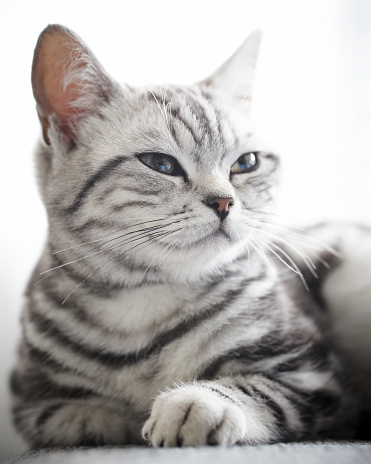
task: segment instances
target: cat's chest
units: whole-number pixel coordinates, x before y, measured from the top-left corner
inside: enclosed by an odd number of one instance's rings
[[[181,315],[186,316],[188,312],[192,311],[199,290],[197,287],[162,285],[144,285],[137,288],[125,289],[102,301],[96,301],[91,304],[90,311],[93,318],[105,328],[115,333],[122,334],[122,337],[126,339],[131,335],[136,337],[141,334],[146,334],[147,338],[154,334],[161,326],[168,327],[173,319],[181,318]]]
[[[203,369],[220,356],[239,346],[256,343],[274,329],[275,321],[259,316],[259,300],[264,306],[263,298],[268,294],[271,284],[268,279],[263,278],[258,281],[240,274],[232,279],[222,279],[218,282],[204,286],[183,286],[178,288],[171,286],[151,286],[120,292],[106,304],[104,312],[97,307],[94,312],[109,329],[121,334],[121,342],[116,348],[123,353],[120,359],[120,365],[109,373],[109,389],[113,395],[134,397],[137,403],[142,404],[143,398],[149,398],[176,382],[189,381],[202,373]]]

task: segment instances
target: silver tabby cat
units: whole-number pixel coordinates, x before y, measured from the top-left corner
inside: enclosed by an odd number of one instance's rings
[[[254,32],[241,47],[213,76],[193,86],[138,88],[118,84],[110,78],[83,42],[68,29],[56,25],[47,27],[40,36],[34,55],[32,84],[44,135],[36,154],[40,190],[48,213],[49,229],[46,246],[29,284],[22,319],[23,334],[19,349],[19,361],[12,377],[14,423],[32,447],[148,443],[154,446],[168,446],[254,444],[326,437],[350,437],[357,409],[348,377],[325,331],[335,296],[341,307],[347,277],[340,285],[335,277],[345,272],[338,260],[339,239],[322,248],[309,232],[306,236],[284,229],[272,212],[280,160],[255,137],[250,120],[251,89],[260,36]],[[323,241],[335,231],[318,228]],[[273,268],[271,258],[283,268]]]

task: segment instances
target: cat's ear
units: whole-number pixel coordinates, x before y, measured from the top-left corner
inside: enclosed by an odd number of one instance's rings
[[[32,70],[32,84],[34,96],[36,101],[38,114],[43,127],[43,135],[46,143],[50,145],[50,136],[49,131],[51,126],[55,127],[69,147],[75,144],[75,133],[76,123],[83,117],[96,111],[100,104],[104,101],[108,101],[113,88],[112,82],[98,61],[79,37],[65,27],[58,25],[50,25],[41,33],[35,49]]]
[[[236,52],[212,75],[200,84],[208,87],[213,90],[227,94],[234,99],[241,101],[248,101],[251,99],[252,89],[255,71],[261,40],[261,32],[257,30],[252,33],[249,36]]]

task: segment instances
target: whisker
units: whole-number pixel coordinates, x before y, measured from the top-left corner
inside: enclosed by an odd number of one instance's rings
[[[304,252],[300,250],[296,247],[290,243],[279,236],[269,231],[262,229],[258,228],[261,233],[267,234],[273,237],[274,240],[281,242],[285,245],[290,248],[299,255],[307,267],[308,269],[315,278],[318,279],[318,275],[315,271],[316,267],[314,263],[308,255]]]
[[[44,277],[36,282],[32,285],[34,287],[43,281],[51,275],[52,274],[49,274],[45,276]]]
[[[325,268],[329,270],[330,268],[331,270],[331,265],[326,261],[319,256],[316,256],[316,258]]]
[[[64,267],[71,264],[81,261],[105,252],[107,250],[101,250],[97,252],[90,255],[85,256],[68,262],[55,267],[49,269],[40,273],[40,275],[44,275],[45,274]]]
[[[165,122],[167,121],[165,114],[164,114],[162,109],[159,103],[157,98],[153,92],[148,86],[147,88],[150,92],[154,98],[161,113],[164,118]]]
[[[72,289],[72,290],[61,303],[62,306],[67,300],[75,291],[79,287],[92,275],[97,271],[95,270],[94,270],[84,279]]]
[[[288,268],[293,272],[299,276],[306,290],[309,291],[309,287],[303,275],[298,267],[291,257],[281,248],[275,244],[271,242],[267,242],[271,245],[270,247],[265,241],[264,245]],[[277,249],[281,254],[282,252],[283,256],[287,258],[291,265],[291,266],[277,253],[272,249],[271,246]]]
[[[96,269],[95,269],[84,279],[71,290],[71,291],[62,302],[61,305],[63,305],[72,294],[87,280],[98,270]],[[148,239],[141,243],[129,248],[130,249],[124,250],[127,252],[132,250],[142,245],[147,246],[148,246],[151,241],[150,238],[146,238]],[[171,231],[163,233],[158,233],[152,235],[156,236],[160,236],[164,237],[173,233],[177,231],[181,230],[181,228],[179,228],[172,231]],[[111,260],[112,262],[113,257],[111,257],[104,263],[102,267],[106,266]],[[138,239],[142,239],[145,237],[141,237]],[[121,262],[125,262],[124,258]]]
[[[147,246],[152,242],[151,238],[147,238],[144,242],[138,244],[124,251],[126,253],[133,250],[142,245],[144,246],[141,248],[139,248],[139,250]],[[178,228],[178,229],[160,234],[161,233],[156,234],[155,238],[159,237],[157,236],[165,237],[174,233],[180,230],[182,230],[182,228]],[[126,262],[124,261],[128,258],[126,257],[120,262]]]
[[[162,94],[162,87],[160,87],[160,89],[162,97],[162,105],[165,116],[166,124],[169,129],[169,123],[168,116],[166,108],[165,100],[166,98],[167,87],[166,86],[164,94]]]
[[[105,240],[108,237],[112,236],[112,235],[118,233],[116,232],[108,234],[104,237],[90,241],[82,243],[56,251],[53,252],[52,255],[55,255],[72,249],[86,245],[87,245]],[[150,223],[155,222],[166,219],[167,217],[159,219],[155,219],[148,221],[146,221],[132,225],[129,225],[128,228]],[[114,241],[115,238],[110,239]]]
[[[157,250],[152,250],[154,251],[150,254],[152,255],[157,251],[157,255],[154,258],[149,265],[148,265],[143,274],[142,279],[143,280],[146,274],[158,256],[159,255],[162,253],[163,254],[163,258],[159,264],[162,264],[166,256],[166,252],[171,248],[172,244],[170,243],[163,249],[158,251]]]
[[[147,230],[155,230],[167,227],[167,226],[180,221],[175,221],[171,223],[164,225],[152,226],[148,228],[143,229],[139,231],[136,231],[140,237],[137,237],[128,241],[124,240],[118,244],[106,249],[100,250],[96,252],[70,261],[49,269],[40,273],[42,275],[61,268],[74,263],[93,257],[99,254],[104,253],[113,249],[114,249],[123,244],[130,243],[139,239],[149,231]]]
[[[251,237],[250,236],[249,240],[253,240],[255,242],[256,246],[255,246],[252,244],[251,244],[253,247],[267,263],[268,264],[271,266],[271,264],[268,259],[263,249],[260,245],[258,241],[255,239]]]
[[[165,228],[169,226],[170,225],[180,222],[181,221],[173,221],[172,223],[164,225],[154,226],[151,227],[141,231],[138,231],[138,236],[129,240],[126,239],[111,247],[106,249],[106,251],[108,251],[114,249],[118,247],[138,240],[142,238],[148,234],[148,232],[150,236],[156,236],[156,234],[152,234],[151,232],[153,231],[157,231]],[[159,235],[163,232],[158,232]]]
[[[341,259],[343,256],[340,252],[327,243],[325,242],[312,231],[308,230],[308,226],[298,225],[299,224],[294,225],[284,221],[283,222],[281,217],[272,213],[262,212],[272,219],[262,218],[258,214],[254,213],[255,214],[251,217],[260,223],[279,228],[278,233],[285,236],[300,243],[304,241],[305,247],[315,250],[319,250],[323,249]],[[260,230],[266,230],[260,227],[256,227]],[[299,234],[294,234],[296,230]],[[277,217],[280,221],[276,221]],[[247,223],[252,226],[250,222]]]

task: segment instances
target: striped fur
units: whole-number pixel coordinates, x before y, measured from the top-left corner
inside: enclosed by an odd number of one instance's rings
[[[211,79],[189,87],[130,88],[110,82],[87,48],[72,32],[55,25],[43,32],[36,50],[33,76],[38,76],[37,64],[45,42],[63,36],[62,48],[72,42],[78,61],[92,64],[88,72],[77,62],[61,90],[67,92],[71,79],[83,97],[76,98],[67,109],[78,108],[66,123],[45,99],[49,95],[34,78],[34,90],[45,135],[36,153],[41,190],[50,221],[47,244],[29,284],[22,319],[23,335],[19,350],[19,361],[12,377],[15,424],[32,447],[143,443],[143,438],[156,446],[179,446],[212,444],[259,443],[328,437],[350,436],[355,407],[340,361],[328,345],[320,299],[310,297],[296,274],[272,267],[266,259],[266,253],[284,261],[305,279],[294,263],[308,260],[300,253],[293,264],[289,255],[298,249],[283,248],[278,241],[291,233],[281,228],[272,212],[279,167],[279,159],[255,138],[249,116],[250,82],[238,87],[234,96],[222,87],[230,68],[234,71],[245,53],[250,71],[257,40],[255,35]],[[138,159],[139,153],[158,152],[173,156],[182,167],[183,175],[169,176],[150,169]],[[243,174],[230,174],[231,167],[243,153],[258,152],[259,169]],[[228,197],[235,201],[223,222],[207,204],[210,198]],[[96,72],[89,85],[80,84]],[[318,257],[318,267],[323,266],[323,257]]]

